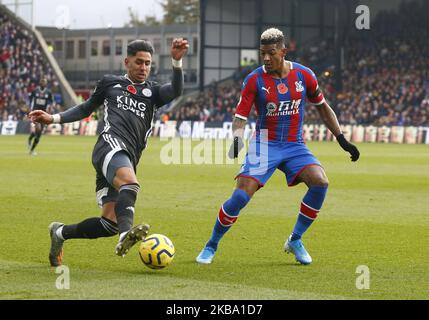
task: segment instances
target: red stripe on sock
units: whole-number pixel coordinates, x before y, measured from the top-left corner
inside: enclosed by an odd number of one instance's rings
[[[301,204],[301,214],[302,214],[312,219],[316,219],[320,210],[316,210],[307,206],[303,201]]]
[[[234,224],[237,221],[238,217],[234,217],[230,216],[224,211],[223,207],[221,207],[218,217],[219,222],[224,226],[230,226]]]

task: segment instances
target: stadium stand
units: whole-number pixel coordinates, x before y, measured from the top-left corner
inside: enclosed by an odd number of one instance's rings
[[[39,84],[41,77],[45,77],[48,81],[48,85],[53,94],[55,103],[50,111],[54,113],[62,110],[65,101],[60,82],[52,64],[48,59],[37,36],[37,32],[33,32],[30,27],[14,15],[6,8],[0,5],[0,120],[23,120],[29,109],[29,95]]]
[[[349,34],[345,47],[347,60],[342,74],[343,86],[341,92],[335,89],[333,74],[333,68],[329,66],[332,62],[333,50],[332,41],[323,40],[301,52],[296,60],[310,67],[317,72],[320,85],[328,101],[335,110],[341,124],[429,126],[429,42],[429,23],[425,15],[429,10],[429,3],[408,2],[402,4],[397,12],[381,12],[374,21],[371,31],[355,31]],[[230,121],[238,101],[241,84],[246,73],[238,72],[239,76],[219,84],[214,83],[206,90],[195,97],[187,99],[177,108],[164,117],[168,120]],[[306,123],[320,123],[320,118],[315,108],[306,108]],[[254,113],[250,119],[255,117]]]
[[[237,105],[240,94],[241,85],[241,81],[236,81],[232,80],[219,85],[214,83],[206,90],[200,93],[195,97],[190,97],[185,100],[182,105],[167,114],[167,118],[170,120],[185,121],[183,120],[193,121],[216,122],[225,122],[232,121],[233,111],[234,107]]]
[[[423,4],[415,3],[403,3],[397,12],[382,12],[377,17],[372,32],[355,32],[347,39],[345,56],[349,58],[343,72],[343,91],[335,92],[332,76],[319,78],[328,99],[335,108],[341,123],[358,124],[428,126],[429,122],[429,45],[427,41],[429,34],[429,25],[424,16],[429,9],[428,2]],[[308,122],[318,122],[318,116],[310,107],[306,117]]]

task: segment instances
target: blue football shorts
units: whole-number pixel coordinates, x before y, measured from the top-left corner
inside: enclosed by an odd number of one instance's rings
[[[249,178],[258,182],[259,187],[263,187],[277,168],[285,174],[288,186],[293,186],[298,183],[297,178],[303,170],[310,166],[321,166],[321,164],[310,151],[305,144],[301,143],[269,141],[259,141],[252,139],[249,144],[249,148],[244,162],[236,178],[243,177]]]

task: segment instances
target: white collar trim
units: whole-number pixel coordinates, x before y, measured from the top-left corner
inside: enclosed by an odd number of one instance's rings
[[[124,77],[133,84],[145,84],[146,81],[144,81],[140,83],[134,83],[128,76],[128,74],[125,74]]]
[[[286,59],[286,61],[290,66],[290,70],[293,70],[293,63],[291,61],[287,61]],[[262,67],[264,73],[268,73],[267,72],[264,64]]]

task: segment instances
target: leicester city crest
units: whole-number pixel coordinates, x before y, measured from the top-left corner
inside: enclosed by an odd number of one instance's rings
[[[152,95],[152,91],[150,89],[146,88],[142,90],[142,92],[144,96],[149,97],[153,96]]]

